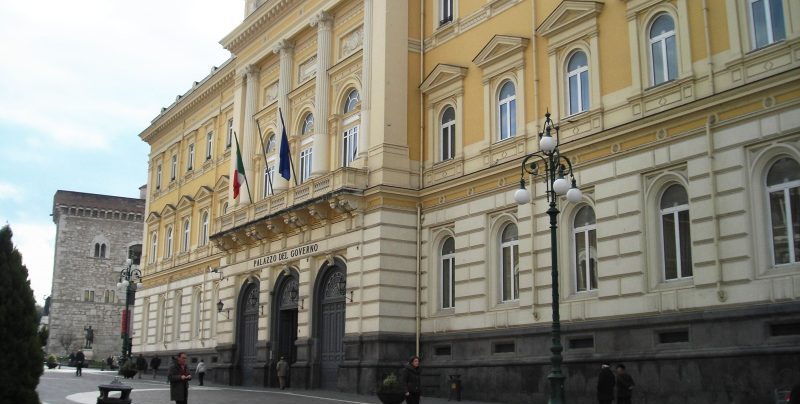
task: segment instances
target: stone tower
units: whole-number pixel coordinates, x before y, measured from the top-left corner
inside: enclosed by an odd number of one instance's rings
[[[120,332],[121,312],[124,307],[124,295],[115,288],[125,261],[130,256],[138,266],[141,249],[145,200],[138,199],[59,190],[54,197],[52,217],[57,226],[49,319],[50,333],[46,352],[63,356],[73,349],[83,349],[89,358],[100,359],[121,353],[122,342]],[[91,325],[92,343],[87,345],[87,330]]]

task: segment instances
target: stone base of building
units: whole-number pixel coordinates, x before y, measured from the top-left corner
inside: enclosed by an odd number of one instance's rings
[[[771,402],[775,389],[785,389],[800,380],[800,301],[754,307],[686,313],[662,314],[656,316],[562,324],[563,366],[566,395],[570,403],[595,403],[597,378],[601,363],[624,364],[636,383],[633,402],[675,404],[696,403],[715,404]],[[551,323],[536,326],[471,332],[453,332],[423,335],[421,340],[423,396],[446,397],[451,393],[452,375],[461,378],[461,399],[510,403],[546,402],[549,394]],[[414,335],[377,333],[344,337],[345,357],[339,368],[335,388],[340,391],[373,395],[382,379],[391,372],[398,373],[414,352]],[[251,379],[243,380],[240,366],[236,361],[236,346],[231,344],[195,352],[188,352],[189,358],[203,358],[209,366],[208,379],[221,384],[277,387],[274,359],[267,360],[268,343],[259,341],[259,358],[249,373]],[[313,339],[301,339],[296,342],[298,359],[291,367],[290,386],[297,389],[320,389],[333,384],[323,382]],[[166,365],[177,352],[158,352]],[[144,353],[148,359],[154,354]]]

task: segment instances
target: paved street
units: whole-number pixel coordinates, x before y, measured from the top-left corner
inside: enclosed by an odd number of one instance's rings
[[[370,396],[315,390],[284,390],[261,388],[212,385],[202,387],[195,385],[190,386],[189,399],[190,404],[266,403],[275,404],[349,403],[354,404],[377,404],[381,402],[374,396]],[[85,369],[82,377],[76,377],[74,368],[65,367],[61,369],[46,369],[40,380],[37,390],[43,404],[95,404],[99,393],[97,386],[111,382],[116,375],[116,371],[102,371],[94,369]],[[132,397],[134,404],[170,404],[168,386],[165,378],[162,374],[156,381],[151,378],[120,380],[133,387]],[[447,399],[423,398],[424,404],[439,404],[446,403]],[[461,401],[465,404],[487,404],[477,402]]]

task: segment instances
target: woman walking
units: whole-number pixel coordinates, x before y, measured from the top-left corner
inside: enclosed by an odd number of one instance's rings
[[[405,366],[401,373],[401,377],[402,385],[405,386],[406,392],[406,404],[419,404],[420,402],[421,391],[420,376],[420,358],[417,356],[412,356],[409,361]]]

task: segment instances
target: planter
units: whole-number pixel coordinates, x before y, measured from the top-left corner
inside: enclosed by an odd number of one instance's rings
[[[405,393],[381,392],[377,392],[377,395],[383,404],[399,404],[405,401]]]
[[[124,368],[119,371],[119,374],[123,375],[124,378],[133,378],[133,377],[138,371],[134,369],[126,369]]]
[[[58,366],[58,363],[46,363],[46,365],[48,369],[52,369]]]

